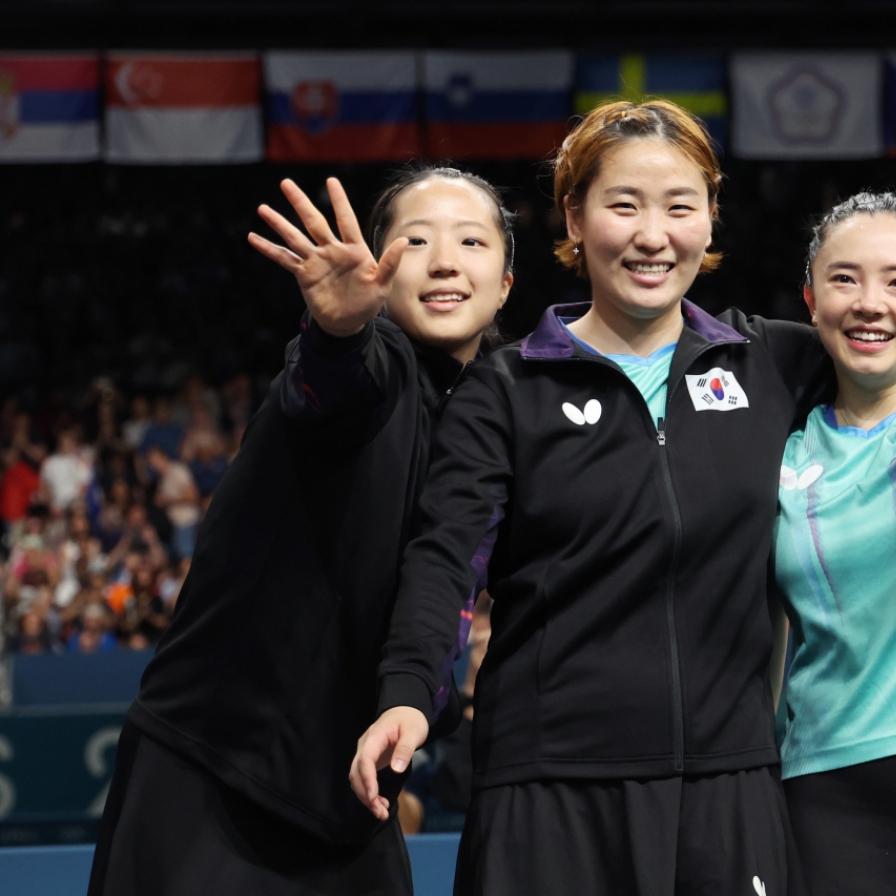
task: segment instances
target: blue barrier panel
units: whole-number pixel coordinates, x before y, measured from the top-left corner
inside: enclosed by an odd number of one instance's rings
[[[86,891],[94,847],[84,846],[0,848],[0,892],[5,896],[82,896]],[[416,896],[452,896],[454,867],[460,834],[423,834],[408,838],[408,848],[411,859]]]
[[[63,715],[35,710],[0,715],[0,846],[27,845],[42,843],[85,843],[95,837],[96,821],[101,815],[113,769],[118,737],[124,721],[124,711],[76,711],[72,708]]]
[[[132,650],[121,649],[104,653],[91,654],[35,655],[15,655],[11,658],[12,700],[14,707],[45,705],[130,703],[137,694],[142,674],[153,654],[151,650]]]

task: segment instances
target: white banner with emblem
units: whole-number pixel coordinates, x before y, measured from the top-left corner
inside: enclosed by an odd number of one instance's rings
[[[757,159],[844,159],[877,157],[884,154],[882,127],[882,84],[883,58],[877,53],[760,52],[734,54],[729,65],[732,96],[732,152],[739,157]]]

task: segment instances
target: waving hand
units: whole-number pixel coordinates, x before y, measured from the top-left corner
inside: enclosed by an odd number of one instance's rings
[[[298,215],[307,231],[307,235],[281,215],[266,205],[259,206],[258,214],[280,237],[286,245],[281,247],[254,233],[248,235],[250,245],[295,275],[311,314],[322,329],[331,335],[344,337],[356,334],[375,317],[384,304],[390,285],[408,241],[403,238],[397,239],[386,249],[377,263],[364,239],[356,217],[342,186],[336,178],[328,178],[327,187],[334,211],[340,238],[334,235],[326,219],[306,195],[292,180],[286,179],[281,184],[282,191]]]

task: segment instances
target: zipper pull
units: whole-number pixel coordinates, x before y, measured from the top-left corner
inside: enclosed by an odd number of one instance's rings
[[[666,442],[665,424],[665,420],[662,416],[657,419],[657,441],[660,446],[664,446]]]

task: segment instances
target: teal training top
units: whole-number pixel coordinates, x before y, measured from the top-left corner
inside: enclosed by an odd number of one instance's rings
[[[793,657],[785,692],[787,707],[786,733],[781,752],[784,778],[831,770],[896,755],[896,413],[870,431],[838,426],[831,406],[814,408],[803,431],[792,433],[786,445],[779,492],[780,506],[774,541],[776,576],[793,629]]]
[[[640,356],[627,354],[606,354],[602,356],[616,363],[636,386],[644,398],[654,422],[665,415],[668,380],[672,357],[678,342],[665,345],[645,358]],[[561,323],[574,341],[592,354],[601,355],[598,351],[574,335],[566,325],[574,319],[561,319]]]

